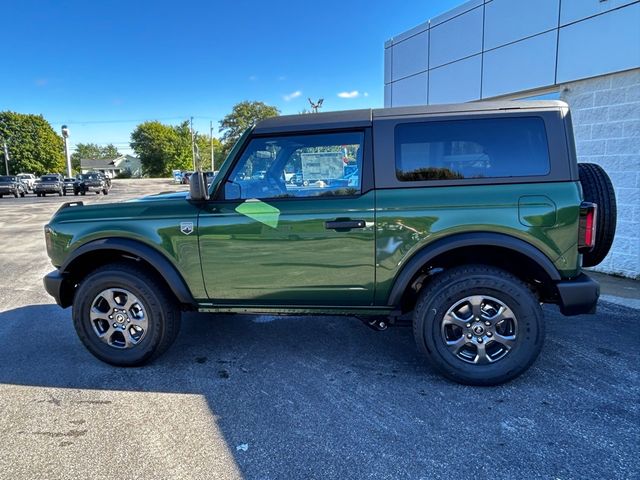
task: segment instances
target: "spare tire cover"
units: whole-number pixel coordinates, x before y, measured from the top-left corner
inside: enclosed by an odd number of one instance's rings
[[[596,239],[595,246],[591,252],[583,254],[583,267],[590,267],[600,264],[610,250],[615,236],[617,217],[617,207],[614,189],[609,177],[602,167],[596,164],[586,163],[579,163],[579,177],[582,187],[584,200],[598,205],[596,224]]]

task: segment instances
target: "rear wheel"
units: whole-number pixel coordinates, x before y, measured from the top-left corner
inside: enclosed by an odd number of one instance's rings
[[[25,192],[24,190],[20,192],[20,197],[24,198],[25,196]]]
[[[106,189],[107,188],[103,189],[102,193],[104,194],[102,195],[106,195],[108,194],[108,190]]]
[[[474,385],[496,385],[513,379],[528,369],[538,356],[544,340],[544,323],[542,311],[537,299],[525,284],[507,272],[493,267],[477,265],[453,268],[439,275],[421,291],[413,319],[414,334],[418,347],[444,376],[459,383]]]
[[[594,249],[590,252],[583,254],[583,267],[596,266],[602,262],[610,250],[615,236],[617,217],[617,206],[614,188],[607,174],[602,167],[596,164],[586,163],[579,163],[579,177],[582,187],[585,201],[596,203],[598,207],[596,222],[596,236]]]
[[[13,194],[14,196],[14,198],[18,198],[19,197],[19,193],[17,189]]]
[[[73,319],[75,328],[82,342],[92,354],[104,362],[119,366],[137,366],[142,365],[162,354],[174,341],[179,331],[181,316],[172,296],[160,282],[142,270],[125,264],[116,264],[103,267],[88,275],[81,283],[76,293],[73,306]]]

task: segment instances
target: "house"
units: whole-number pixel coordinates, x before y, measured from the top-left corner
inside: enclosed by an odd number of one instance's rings
[[[122,155],[116,158],[98,159],[80,159],[80,167],[81,173],[93,172],[97,171],[102,173],[111,178],[115,178],[120,172],[130,171],[132,177],[142,177],[141,163],[139,158],[129,155]]]

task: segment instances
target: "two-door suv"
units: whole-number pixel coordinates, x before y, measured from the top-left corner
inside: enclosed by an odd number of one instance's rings
[[[44,228],[48,253],[56,270],[45,277],[45,287],[61,307],[73,306],[73,323],[81,340],[96,357],[113,365],[138,366],[156,357],[168,348],[178,333],[182,311],[245,313],[352,315],[380,328],[411,317],[417,346],[445,376],[462,383],[491,385],[506,381],[525,371],[539,355],[544,336],[543,303],[557,304],[565,315],[594,313],[599,294],[599,285],[582,272],[582,267],[598,264],[609,250],[615,229],[615,199],[608,176],[596,165],[577,165],[570,114],[565,103],[552,101],[484,103],[349,111],[277,117],[261,121],[243,134],[208,188],[201,172],[191,175],[190,192],[161,194],[123,203],[84,205],[80,202],[63,205]],[[286,177],[300,173],[306,182],[285,182]]]

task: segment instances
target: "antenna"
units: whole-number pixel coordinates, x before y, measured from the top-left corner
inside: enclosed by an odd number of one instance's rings
[[[322,107],[323,101],[325,99],[321,98],[316,102],[314,103],[309,97],[308,100],[311,106],[313,113],[318,113],[318,109]]]

